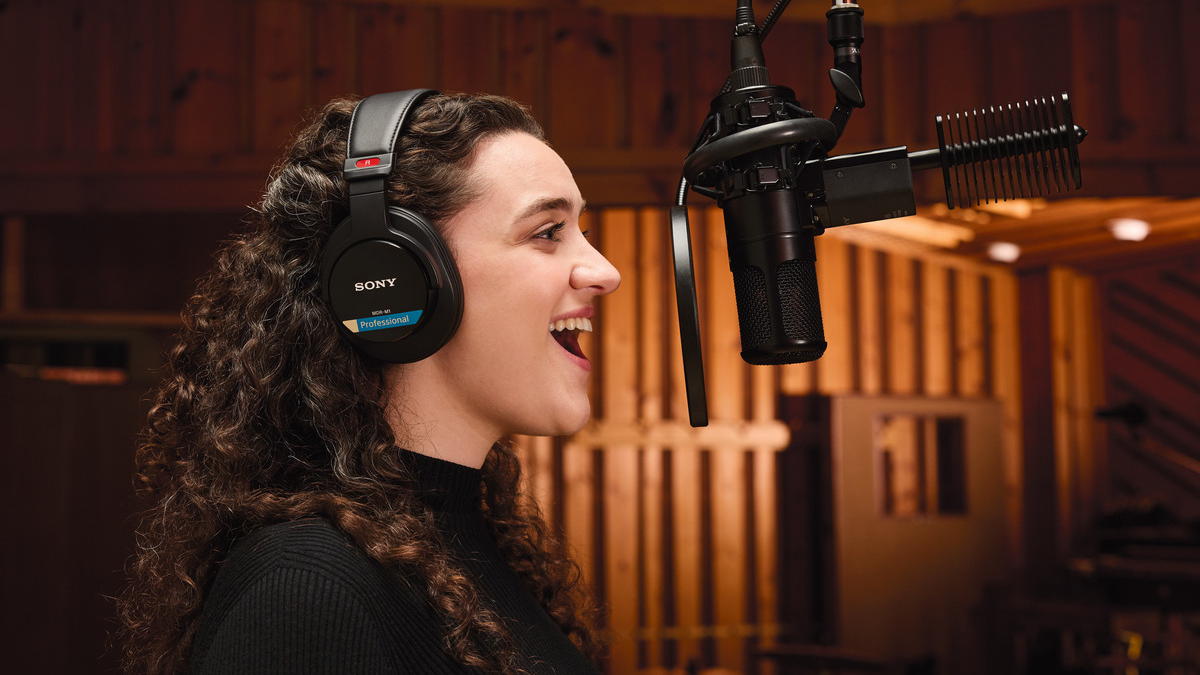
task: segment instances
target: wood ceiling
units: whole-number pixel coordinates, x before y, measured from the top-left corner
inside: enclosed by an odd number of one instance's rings
[[[1019,247],[1019,257],[1009,264],[1017,270],[1059,265],[1094,273],[1111,271],[1168,258],[1200,254],[1200,197],[1078,197],[1055,201],[1040,199],[993,203],[972,209],[947,209],[943,203],[920,208],[922,215],[912,218],[855,226],[869,230],[876,235],[979,260],[992,260],[988,250],[995,243],[1010,243]],[[1149,224],[1149,234],[1141,241],[1120,240],[1113,234],[1111,221],[1124,218],[1142,220]]]

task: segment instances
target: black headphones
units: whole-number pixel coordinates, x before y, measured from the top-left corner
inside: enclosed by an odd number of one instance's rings
[[[358,104],[351,119],[344,172],[350,200],[350,214],[332,232],[322,258],[322,292],[340,326],[341,333],[358,349],[375,358],[392,363],[409,363],[428,357],[449,341],[460,323],[463,309],[463,289],[458,269],[443,238],[425,217],[411,210],[386,204],[386,178],[393,170],[395,148],[411,109],[427,96],[438,92],[424,88],[369,96]]]

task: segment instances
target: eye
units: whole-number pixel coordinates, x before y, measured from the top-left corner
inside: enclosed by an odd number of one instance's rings
[[[545,228],[534,235],[534,239],[541,239],[556,242],[561,241],[561,232],[565,226],[565,222],[559,222]]]

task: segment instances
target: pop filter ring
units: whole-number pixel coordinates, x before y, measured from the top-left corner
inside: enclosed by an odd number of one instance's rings
[[[698,308],[687,211],[686,206],[673,206],[670,210],[670,220],[674,262],[674,278],[684,371],[685,386],[690,424],[694,427],[708,426],[708,416],[703,366]]]

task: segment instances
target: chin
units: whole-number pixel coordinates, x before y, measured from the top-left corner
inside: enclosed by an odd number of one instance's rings
[[[591,403],[585,400],[585,405],[579,410],[560,410],[553,419],[547,420],[540,424],[534,426],[540,430],[529,435],[548,436],[567,436],[572,435],[583,429],[591,417]]]

